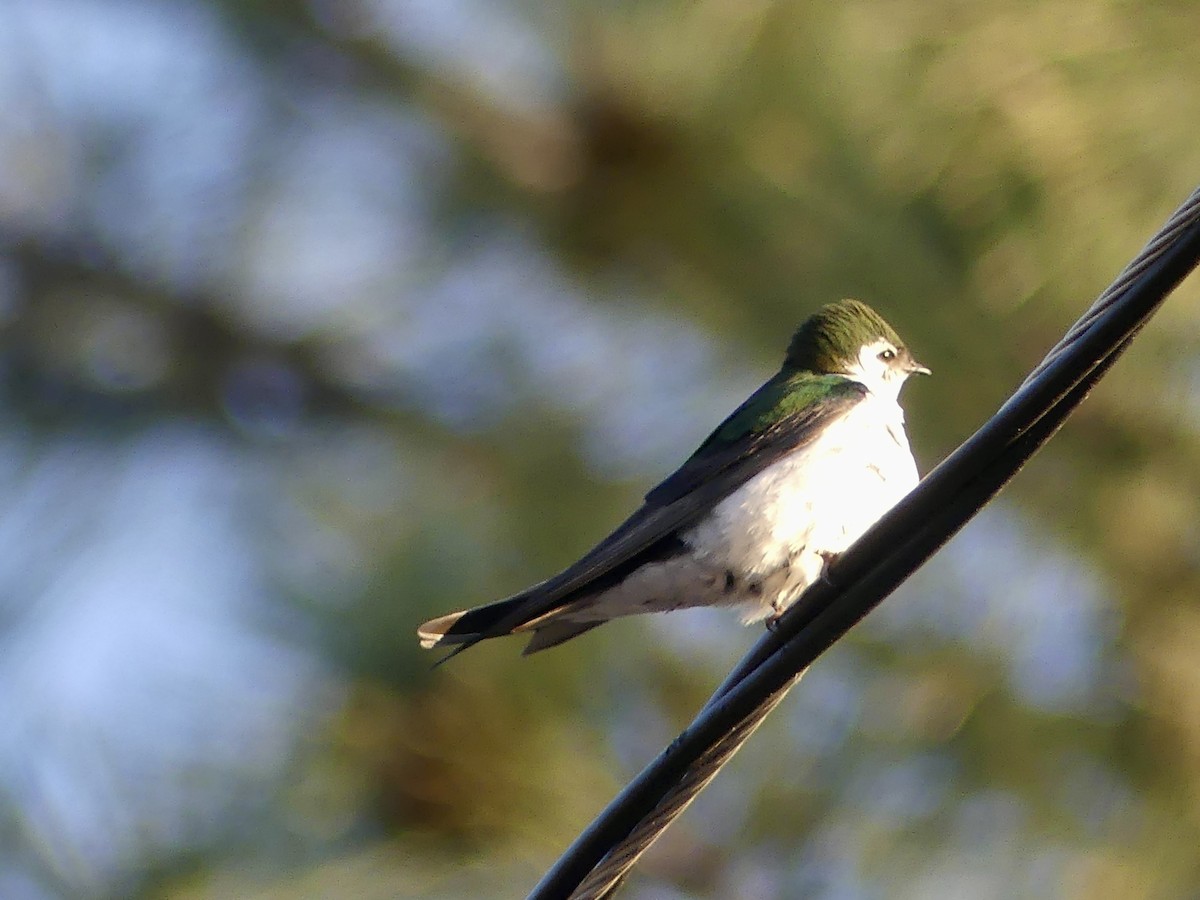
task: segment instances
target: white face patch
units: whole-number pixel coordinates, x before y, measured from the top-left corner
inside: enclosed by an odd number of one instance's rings
[[[863,384],[877,396],[895,401],[903,384],[910,372],[901,359],[898,349],[890,342],[882,338],[862,347],[859,352],[857,362],[847,368],[845,374]]]

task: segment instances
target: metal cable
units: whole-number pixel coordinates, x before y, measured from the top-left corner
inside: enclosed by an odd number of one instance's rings
[[[570,896],[579,900],[600,900],[611,897],[637,860],[700,793],[785,696],[792,685],[800,679],[799,674],[794,680],[762,704],[689,767],[676,786],[662,800],[650,815],[643,819],[617,847],[612,850]]]
[[[831,567],[831,581],[814,584],[732,671],[688,728],[619,794],[563,855],[530,894],[531,900],[610,897],[639,857],[704,788],[797,681],[806,667],[902,582],[986,504],[1062,424],[1106,372],[1173,288],[1200,262],[1200,192],[1195,192],[1037,366],[1009,401]]]
[[[750,717],[721,739],[713,751],[704,754],[689,767],[676,786],[669,791],[649,815],[641,821],[619,845],[611,851],[570,896],[574,898],[607,898],[612,896],[636,861],[683,811],[749,737],[767,715],[783,698],[801,676],[801,672],[778,693],[752,712]],[[980,508],[999,490],[1000,482],[978,492],[978,500],[970,496],[969,501]],[[1045,439],[1035,435],[1024,455],[1026,459]],[[1097,379],[1117,357],[1114,353],[1095,373]],[[1059,420],[1052,423],[1047,419],[1042,430],[1056,430]],[[1086,393],[1094,382],[1093,378],[1081,392]],[[713,699],[717,699],[723,693],[717,692]]]

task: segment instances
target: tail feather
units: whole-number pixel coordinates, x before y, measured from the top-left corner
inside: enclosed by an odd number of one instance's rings
[[[418,632],[421,648],[428,649],[453,646],[453,650],[439,661],[439,665],[455,655],[483,640],[521,632],[534,632],[522,655],[528,655],[557,645],[599,625],[601,621],[580,621],[565,620],[559,616],[560,610],[500,630],[500,623],[508,618],[527,597],[522,594],[511,598],[468,610],[455,612],[427,621],[419,627]]]
[[[500,636],[501,632],[496,631],[497,625],[514,611],[525,598],[521,595],[471,609],[452,613],[427,621],[418,628],[418,635],[423,649],[431,649],[437,646],[456,644],[472,644],[486,638]]]
[[[603,623],[599,621],[584,622],[565,621],[546,624],[536,628],[526,647],[522,650],[522,655],[526,656],[558,645]]]

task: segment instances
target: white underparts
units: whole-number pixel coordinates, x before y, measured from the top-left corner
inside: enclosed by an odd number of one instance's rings
[[[903,414],[893,396],[870,394],[827,428],[812,444],[765,469],[717,505],[710,516],[680,536],[692,552],[640,568],[617,585],[557,614],[571,621],[600,621],[622,615],[708,605],[739,606],[747,623],[784,610],[820,576],[828,556],[842,552],[917,483],[918,476],[903,428]]]

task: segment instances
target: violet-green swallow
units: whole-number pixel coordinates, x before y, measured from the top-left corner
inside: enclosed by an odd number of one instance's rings
[[[828,564],[918,483],[917,469],[907,439],[898,394],[908,375],[930,371],[917,362],[893,329],[870,307],[852,299],[824,306],[800,326],[790,341],[782,368],[716,428],[681,467],[646,494],[643,505],[585,556],[557,575],[507,599],[433,619],[417,630],[423,648],[456,644],[456,652],[482,640],[514,633],[532,633],[524,654],[552,647],[618,616],[702,606],[738,607],[746,623],[778,616],[820,577]]]

